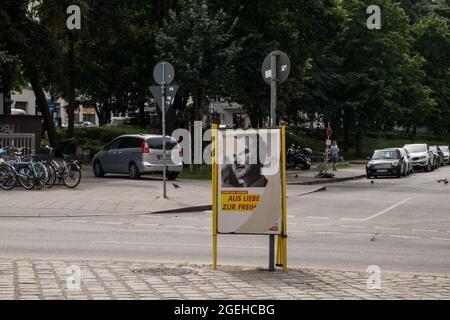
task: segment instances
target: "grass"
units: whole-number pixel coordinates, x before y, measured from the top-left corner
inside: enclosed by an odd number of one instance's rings
[[[195,167],[191,173],[188,166],[184,167],[182,172],[179,174],[178,178],[183,179],[207,180],[212,180],[211,170],[211,166],[205,165],[201,165],[196,168]]]

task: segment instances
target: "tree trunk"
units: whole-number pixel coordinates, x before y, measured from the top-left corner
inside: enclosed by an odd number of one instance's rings
[[[411,143],[414,143],[416,138],[417,132],[417,125],[414,124],[412,130],[411,134],[410,135]]]
[[[356,144],[355,157],[358,159],[362,158],[363,154],[363,133],[362,129],[360,125],[359,124],[357,128],[356,139]]]
[[[75,106],[75,77],[74,54],[74,45],[73,34],[74,33],[70,32],[68,37],[69,37],[69,82],[69,103],[66,109],[68,116],[68,126],[67,137],[70,138],[74,137],[74,126],[75,116],[74,112]]]
[[[59,143],[57,139],[56,131],[54,125],[53,120],[49,111],[47,102],[44,91],[36,75],[30,75],[30,82],[34,92],[36,98],[36,102],[37,106],[43,117],[45,130],[46,130],[48,135],[49,141],[52,147],[59,149]],[[36,146],[39,147],[41,146]]]
[[[11,114],[11,81],[9,73],[9,69],[10,69],[9,65],[5,65],[4,67],[5,71],[3,75],[2,76],[3,82],[2,80],[3,94],[3,112],[6,116]]]
[[[146,127],[145,110],[145,95],[143,91],[141,89],[138,93],[137,100],[137,104],[139,111],[139,123],[141,128],[143,129]]]

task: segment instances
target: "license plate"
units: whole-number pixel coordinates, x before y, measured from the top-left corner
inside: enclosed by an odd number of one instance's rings
[[[388,171],[385,169],[381,169],[377,170],[377,172],[385,173]]]

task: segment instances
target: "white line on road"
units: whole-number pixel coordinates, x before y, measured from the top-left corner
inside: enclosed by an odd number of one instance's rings
[[[331,219],[329,217],[313,216],[308,216],[305,218],[310,219],[318,219],[323,220],[327,220]]]
[[[341,218],[340,220],[351,221],[360,221],[365,222],[369,220],[379,216],[390,211],[395,208],[405,203],[411,199],[412,198],[407,198],[387,208],[382,211],[375,214],[364,219],[345,218]]]
[[[327,224],[304,224],[307,226],[330,226]]]
[[[352,228],[363,229],[366,227],[362,226],[354,226],[342,225],[339,227],[348,228]]]
[[[114,225],[120,225],[124,223],[120,222],[107,222],[101,221],[97,221],[93,223],[99,224]]]
[[[421,239],[421,237],[414,236],[398,235],[391,235],[389,236],[397,238],[412,239]]]
[[[197,227],[193,226],[189,226],[175,225],[174,225],[164,225],[164,227],[178,228],[189,229],[193,229]]]
[[[132,225],[137,226],[153,226],[151,227],[159,226],[159,224],[152,224],[140,223],[136,223]]]
[[[87,220],[60,220],[61,222],[76,223],[86,223],[89,221]]]
[[[430,239],[437,240],[441,240],[450,241],[450,238],[443,238],[437,237],[433,237]]]
[[[109,244],[119,244],[140,245],[155,245],[160,246],[164,245],[171,246],[176,246],[197,247],[211,247],[211,245],[192,244],[182,243],[170,243],[148,242],[137,242],[117,241],[90,241],[90,243]],[[230,245],[220,246],[220,245],[217,247],[222,248],[231,248],[236,249],[234,248],[245,249],[256,249],[267,250],[267,247],[259,247],[253,246],[255,247],[247,246],[228,246]]]
[[[374,229],[385,230],[400,230],[400,228],[388,227],[374,227]]]
[[[431,232],[435,233],[439,231],[438,230],[432,229],[412,229],[413,232]]]
[[[315,232],[313,233],[320,234],[336,234],[343,235],[346,234],[341,232],[325,231],[320,231],[322,232],[317,231],[319,232]]]

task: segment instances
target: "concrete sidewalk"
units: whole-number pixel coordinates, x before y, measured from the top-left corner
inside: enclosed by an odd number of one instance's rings
[[[160,179],[146,177],[139,180],[131,180],[123,176],[114,176],[102,178],[97,178],[88,175],[83,177],[79,186],[75,189],[69,189],[63,186],[57,186],[51,189],[33,190],[29,191],[19,188],[9,191],[0,191],[0,216],[28,216],[32,217],[39,216],[98,216],[159,213],[164,212],[183,212],[211,210],[211,194],[212,190],[211,181],[189,180],[179,180],[167,183],[167,192],[168,198],[164,199],[162,195],[162,183]],[[317,186],[289,186],[288,191],[288,197],[313,192],[322,189]]]
[[[339,169],[335,172],[332,171],[332,167],[333,166],[329,165],[329,173],[333,173],[335,176],[332,178],[316,178],[315,175],[314,167],[307,171],[287,171],[287,184],[292,185],[309,185],[322,184],[352,180],[364,178],[366,177],[366,173],[364,165],[352,165],[351,167]]]
[[[326,270],[314,269],[293,269],[286,273],[280,271],[270,272],[259,269],[224,266],[220,266],[216,273],[210,266],[200,265],[191,265],[153,264],[134,262],[94,261],[39,260],[21,259],[0,259],[0,300],[19,299],[27,300],[46,299],[96,299],[100,300],[113,299],[246,299],[299,299],[303,300],[330,299],[450,299],[450,277],[446,275],[405,274],[382,272],[378,289],[371,286],[374,282],[368,281],[371,274],[361,271]]]

